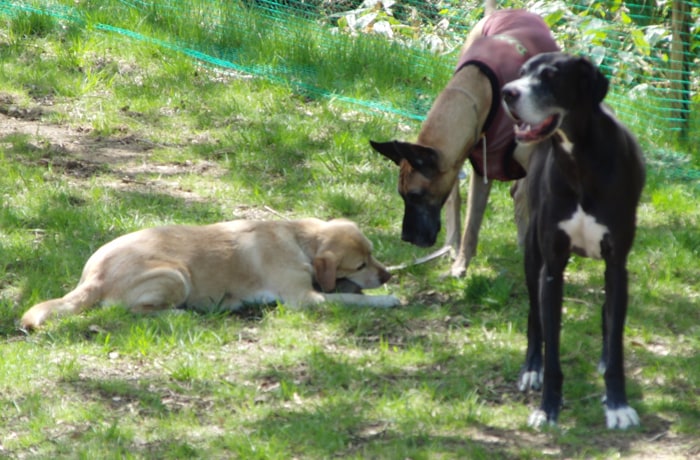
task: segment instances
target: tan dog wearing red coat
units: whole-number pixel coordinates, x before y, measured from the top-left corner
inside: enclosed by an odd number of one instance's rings
[[[430,110],[415,143],[397,141],[371,142],[371,147],[400,166],[399,188],[405,207],[402,228],[402,240],[427,248],[435,244],[440,228],[440,211],[447,201],[447,227],[446,244],[455,249],[455,260],[450,271],[453,276],[463,276],[471,259],[476,253],[477,240],[493,179],[508,181],[523,178],[532,147],[515,145],[512,122],[501,107],[500,89],[504,84],[517,78],[520,66],[534,54],[558,50],[549,29],[539,16],[522,10],[491,11],[487,4],[487,15],[471,31],[463,47],[455,73]],[[460,237],[460,222],[461,200],[458,184],[458,175],[467,158],[472,165],[464,234]],[[524,236],[526,224],[525,206],[517,206],[522,200],[516,199],[516,219],[520,241]]]

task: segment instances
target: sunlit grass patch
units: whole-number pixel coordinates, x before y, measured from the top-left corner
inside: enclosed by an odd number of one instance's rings
[[[332,458],[518,458],[692,455],[699,418],[696,392],[698,336],[698,186],[689,177],[668,175],[663,165],[688,166],[654,151],[639,212],[636,242],[629,259],[630,303],[625,335],[629,398],[642,417],[642,427],[625,433],[607,432],[600,400],[604,385],[595,368],[600,354],[600,310],[603,300],[603,264],[573,256],[567,271],[562,342],[565,400],[559,428],[536,432],[526,427],[527,414],[538,404],[539,394],[520,394],[515,385],[526,345],[527,295],[507,184],[494,184],[477,251],[466,279],[448,278],[449,258],[395,271],[389,284],[371,292],[401,296],[403,307],[380,311],[332,305],[298,310],[273,305],[240,313],[175,311],[137,316],[116,305],[53,321],[29,336],[17,329],[17,321],[31,304],[62,295],[77,284],[85,260],[101,245],[122,234],[149,226],[176,223],[203,223],[240,218],[348,217],[357,221],[373,243],[376,257],[392,266],[429,253],[399,240],[403,204],[396,191],[397,167],[371,150],[368,139],[414,138],[419,127],[415,121],[368,110],[294,86],[277,84],[250,74],[217,71],[178,52],[116,34],[28,17],[21,40],[0,33],[0,114],[0,356],[0,448],[7,456],[55,458]],[[379,63],[380,75],[356,70],[377,61],[375,43],[353,49],[349,43],[335,78],[351,95],[382,94],[389,100],[413,97],[401,93],[421,77],[408,67],[395,74],[391,63]],[[309,43],[287,56],[283,37],[271,36],[260,54],[312,66],[318,78],[333,78],[330,68],[321,68],[313,36],[298,36]],[[186,24],[163,24],[156,8],[143,17],[125,16],[117,19],[142,24],[144,34],[175,33],[190,40],[209,40],[208,31],[188,31]],[[92,22],[121,9],[125,2],[87,4]],[[391,86],[404,72],[412,74],[402,85]],[[220,40],[248,40],[237,32]]]

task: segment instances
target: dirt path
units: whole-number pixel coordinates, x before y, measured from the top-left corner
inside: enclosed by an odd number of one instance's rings
[[[105,186],[136,191],[162,193],[193,201],[200,201],[204,198],[181,186],[178,177],[190,174],[207,175],[215,177],[223,173],[222,167],[213,162],[203,160],[175,162],[150,161],[152,149],[166,146],[157,144],[129,133],[110,137],[96,136],[89,127],[74,127],[41,121],[55,109],[50,105],[34,105],[29,108],[20,107],[10,95],[0,93],[0,146],[12,147],[15,143],[22,143],[26,149],[38,151],[39,159],[27,160],[50,165],[54,170],[61,169],[73,182],[88,179],[98,173],[105,173]]]

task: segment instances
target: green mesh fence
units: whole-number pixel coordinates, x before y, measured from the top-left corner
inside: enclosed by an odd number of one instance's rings
[[[290,86],[313,97],[331,97],[370,110],[391,113],[414,120],[422,120],[438,91],[448,80],[461,45],[471,26],[483,16],[483,2],[475,1],[278,0],[185,0],[21,1],[0,1],[0,15],[40,14],[107,33],[119,34],[127,40],[143,41],[190,55],[204,65],[257,75]],[[665,145],[678,146],[697,155],[700,142],[700,123],[698,116],[700,76],[697,70],[700,59],[700,3],[692,1],[544,0],[499,2],[499,8],[526,8],[543,16],[564,50],[589,56],[611,78],[612,90],[607,101],[644,141],[663,150]],[[365,87],[355,76],[362,73]]]

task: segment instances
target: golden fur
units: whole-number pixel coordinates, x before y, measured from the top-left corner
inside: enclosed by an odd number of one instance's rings
[[[37,328],[48,319],[59,315],[76,314],[97,304],[120,304],[135,312],[146,312],[181,306],[203,309],[211,308],[236,309],[246,303],[268,303],[278,301],[294,307],[319,304],[326,301],[376,307],[392,307],[400,303],[393,295],[369,296],[358,293],[327,293],[336,289],[336,280],[356,286],[358,290],[378,287],[391,277],[385,267],[372,256],[370,242],[353,222],[343,219],[326,221],[310,218],[291,221],[257,221],[241,220],[201,226],[175,225],[151,228],[124,235],[102,246],[87,261],[77,287],[63,297],[42,302],[30,308],[21,319],[22,326],[28,329]],[[323,292],[313,290],[313,283],[318,284]]]

